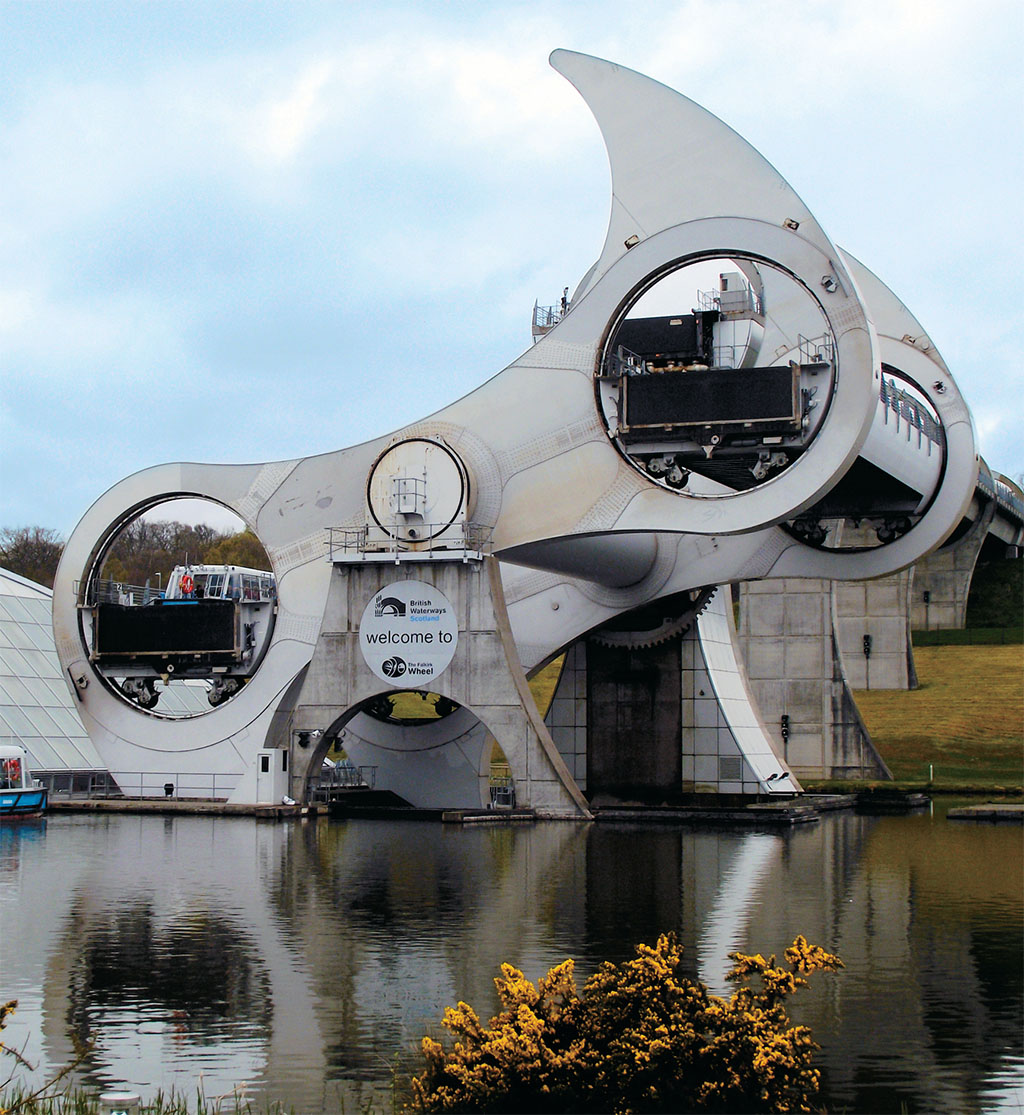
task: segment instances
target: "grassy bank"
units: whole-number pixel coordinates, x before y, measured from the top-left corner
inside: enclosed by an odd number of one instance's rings
[[[898,782],[927,784],[931,765],[935,788],[1020,789],[1024,780],[1024,651],[1020,645],[946,646],[914,647],[920,686],[916,691],[856,691],[854,695],[871,737]]]

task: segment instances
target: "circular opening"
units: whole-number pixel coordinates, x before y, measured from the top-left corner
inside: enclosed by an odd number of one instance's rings
[[[820,304],[803,284],[777,266],[747,258],[713,257],[679,264],[640,287],[610,331],[597,380],[601,414],[618,448],[649,480],[665,488],[698,497],[729,495],[755,488],[781,474],[802,456],[820,429],[836,382],[835,342]]]
[[[123,523],[111,536],[87,574],[80,613],[83,638],[95,671],[112,691],[137,708],[161,717],[186,718],[210,711],[234,697],[250,681],[269,645],[276,609],[276,581],[264,546],[238,515],[208,499],[172,497],[152,504]]]

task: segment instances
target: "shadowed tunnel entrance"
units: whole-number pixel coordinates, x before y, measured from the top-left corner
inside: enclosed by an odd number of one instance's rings
[[[604,645],[592,640],[587,642],[587,689],[588,707],[587,786],[591,801],[607,798],[654,803],[679,797],[682,778],[681,737],[681,639],[677,637],[655,647],[637,648]]]

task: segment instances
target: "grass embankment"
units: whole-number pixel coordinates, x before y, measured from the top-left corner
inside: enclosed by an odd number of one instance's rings
[[[913,691],[855,691],[854,696],[871,738],[898,782],[919,786],[929,782],[929,765],[933,771],[932,782],[935,789],[1021,790],[1024,779],[1024,648],[1019,645],[979,645],[975,646],[920,646],[914,652],[920,687]]]

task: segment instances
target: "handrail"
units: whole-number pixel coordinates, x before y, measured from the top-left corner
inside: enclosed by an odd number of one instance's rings
[[[547,330],[559,323],[563,315],[563,308],[561,305],[555,306],[540,306],[535,304],[532,323],[534,328]]]
[[[943,428],[932,416],[918,399],[898,387],[892,379],[887,379],[883,374],[879,395],[885,410],[887,422],[889,410],[895,413],[898,431],[901,419],[938,446],[943,446],[945,441]]]
[[[73,581],[73,588],[76,598],[82,606],[89,607],[102,603],[145,605],[162,597],[163,591],[148,584],[140,586],[107,578],[95,578],[89,581]]]
[[[416,528],[424,534],[422,538],[401,537],[402,524],[391,524],[390,530],[378,526],[342,527],[328,527],[326,545],[328,551],[327,560],[332,563],[365,559],[371,555],[377,555],[399,562],[404,559],[479,559],[490,552],[493,527],[469,522],[461,524],[461,538],[452,529],[452,523],[418,523]]]
[[[330,798],[332,791],[344,789],[362,789],[371,790],[375,788],[377,769],[377,765],[345,766],[338,764],[332,768],[323,770],[309,781],[308,791],[310,801],[325,801]]]
[[[33,776],[47,783],[51,795],[62,795],[91,798],[116,797],[161,798],[196,798],[206,800],[226,800],[242,778],[241,773],[229,774],[210,772],[89,772],[88,785],[83,789],[75,789],[75,780],[82,778],[74,772],[43,771]],[[59,784],[68,778],[67,789]]]

